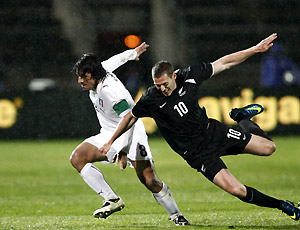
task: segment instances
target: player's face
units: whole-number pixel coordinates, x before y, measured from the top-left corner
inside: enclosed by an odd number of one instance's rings
[[[87,73],[85,76],[85,77],[78,76],[78,82],[85,91],[92,90],[94,90],[96,87],[96,80],[93,78],[92,77],[90,73]]]
[[[176,75],[174,72],[170,78],[166,73],[157,78],[153,78],[154,83],[157,89],[161,91],[165,96],[170,96],[172,93],[176,88],[177,87],[175,79],[176,79]]]

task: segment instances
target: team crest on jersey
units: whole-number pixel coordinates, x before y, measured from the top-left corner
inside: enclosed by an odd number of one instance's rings
[[[104,113],[103,102],[103,101],[100,97],[98,101],[100,103],[96,104],[98,103],[94,103],[94,107],[97,112],[103,111]]]
[[[183,91],[183,87],[181,87],[181,88],[178,92],[180,97],[184,96],[186,93],[186,91]]]
[[[103,101],[100,97],[99,99],[99,104],[102,108],[103,106]]]

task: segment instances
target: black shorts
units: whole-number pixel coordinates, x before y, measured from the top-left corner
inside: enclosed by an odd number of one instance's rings
[[[198,145],[198,148],[194,149],[192,154],[186,160],[191,167],[196,169],[202,173],[207,178],[212,181],[217,173],[223,168],[227,168],[224,162],[220,158],[221,156],[230,155],[236,155],[242,153],[245,147],[250,141],[251,135],[249,132],[242,131],[241,128],[237,127],[235,128],[227,126],[214,119],[209,119],[209,124],[207,128],[203,134],[205,137],[204,141]]]

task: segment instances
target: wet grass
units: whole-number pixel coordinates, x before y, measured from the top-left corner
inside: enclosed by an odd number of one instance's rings
[[[114,214],[106,219],[94,219],[92,215],[93,211],[101,206],[103,200],[89,188],[69,163],[69,155],[81,140],[53,140],[49,141],[0,141],[1,164],[0,169],[0,229],[172,229],[176,227],[173,222],[168,221],[168,216],[164,209],[156,203],[151,194],[137,180],[134,170],[128,168],[123,172],[113,165],[96,164],[102,171],[107,181],[115,191],[125,202],[125,208],[120,212]],[[158,176],[170,187],[180,209],[187,219],[191,222],[191,226],[175,228],[198,229],[300,229],[300,223],[292,221],[289,217],[277,210],[259,207],[244,203],[222,191],[212,184],[199,173],[192,169],[159,138],[150,138],[150,143]],[[245,155],[224,157],[223,159],[232,173],[243,183],[265,193],[281,199],[289,199],[293,201],[300,201],[299,185],[300,147],[300,137],[276,137],[277,151],[272,157],[262,157]]]

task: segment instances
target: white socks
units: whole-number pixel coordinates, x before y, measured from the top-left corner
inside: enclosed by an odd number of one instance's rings
[[[103,175],[100,170],[91,163],[87,163],[82,169],[80,173],[80,174],[84,180],[94,191],[100,195],[106,200],[113,199],[117,199],[118,197],[110,187],[104,179]],[[167,185],[163,182],[163,187],[161,191],[157,193],[152,193],[154,198],[159,204],[163,206],[172,219],[173,219],[179,215],[182,215],[172,195],[170,190]]]
[[[163,187],[161,191],[158,193],[153,193],[152,192],[153,196],[158,203],[163,206],[170,216],[172,220],[179,215],[182,215],[179,209],[178,208],[176,203],[174,199],[168,186],[164,183],[163,182]]]
[[[105,180],[100,170],[91,163],[87,163],[82,169],[80,173],[80,174],[84,180],[94,191],[100,195],[106,200],[113,199],[117,199],[118,197],[110,187]]]

